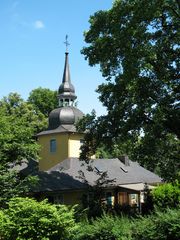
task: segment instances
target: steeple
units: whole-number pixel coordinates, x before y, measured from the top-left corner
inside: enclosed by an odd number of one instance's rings
[[[68,54],[69,56],[68,49],[67,49],[69,44],[67,40],[68,36],[66,34],[66,39],[65,44],[66,44],[65,61],[64,70],[62,82],[59,88],[58,93],[59,105],[60,107],[67,106],[73,106],[74,104],[74,100],[78,97],[75,94],[75,90],[73,85],[72,85],[70,77],[69,63]]]

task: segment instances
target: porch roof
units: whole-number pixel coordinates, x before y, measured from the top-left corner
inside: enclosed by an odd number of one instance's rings
[[[152,189],[156,187],[148,184],[142,183],[135,183],[131,184],[122,184],[118,186],[129,190],[140,191],[144,191],[146,185],[148,188],[148,189]]]

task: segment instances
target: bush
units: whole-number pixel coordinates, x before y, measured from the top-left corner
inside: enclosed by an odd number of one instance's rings
[[[38,202],[35,200],[28,198],[13,198],[8,202],[9,208],[3,211],[0,216],[1,220],[0,229],[0,239],[13,240],[17,239],[20,240],[31,239],[35,240],[36,239],[47,240],[51,239],[56,240],[63,240],[72,239],[73,234],[76,230],[76,225],[74,221],[74,212],[73,208],[69,209],[63,205],[58,206],[49,204],[46,201]]]
[[[8,204],[10,208],[0,211],[0,240],[23,240],[27,239],[32,240],[84,240],[180,240],[180,225],[179,221],[180,217],[180,209],[169,209],[166,211],[160,211],[146,217],[134,218],[133,221],[127,218],[108,215],[103,215],[103,217],[95,220],[77,223],[74,220],[74,208],[69,209],[63,205],[52,205],[47,203],[46,201],[40,202],[27,198],[12,198]]]
[[[174,182],[176,183],[169,183],[161,185],[158,187],[154,189],[153,188],[152,194],[153,200],[155,207],[160,209],[162,210],[168,208],[176,208],[179,206],[180,202],[180,185],[178,181]]]
[[[140,219],[135,221],[134,222],[132,226],[132,239],[135,240],[179,240],[180,238],[180,221],[179,223],[180,215],[180,210],[171,210],[169,209],[165,212],[158,212],[155,214]]]
[[[12,224],[8,217],[8,216],[5,215],[3,211],[0,210],[0,239],[10,239],[10,235],[9,235]]]
[[[91,222],[81,223],[81,224],[74,239],[75,240],[130,240],[131,238],[130,227],[130,221],[126,218],[121,218],[105,215],[101,218],[99,218]]]
[[[180,240],[180,225],[179,221],[180,217],[180,209],[175,210],[169,209],[165,212],[158,212],[147,217],[134,218],[133,221],[123,217],[114,217],[106,215],[94,221],[90,222],[81,223],[78,230],[76,235],[72,240]]]

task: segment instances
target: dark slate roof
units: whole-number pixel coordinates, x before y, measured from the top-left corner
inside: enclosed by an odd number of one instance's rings
[[[82,118],[84,114],[78,109],[72,106],[68,106],[64,107],[60,107],[56,109],[52,110],[49,116],[49,125],[47,130],[39,133],[37,136],[49,134],[53,133],[66,132],[77,132],[75,125],[76,124],[78,120]]]
[[[120,186],[124,184],[141,183],[154,184],[159,183],[163,180],[160,177],[153,173],[140,166],[137,162],[129,161],[129,166],[127,166],[118,159],[100,159],[90,160],[90,163],[88,164],[76,158],[69,158],[58,164],[52,168],[47,171],[38,171],[37,168],[38,163],[26,165],[26,167],[22,166],[21,171],[22,174],[26,175],[33,172],[33,175],[38,175],[40,179],[40,183],[38,187],[33,191],[43,191],[41,192],[52,191],[75,190],[87,188],[87,186],[92,186],[96,185],[97,180],[103,172],[107,172],[108,181],[103,184],[102,183],[102,187],[115,187]],[[35,168],[32,171],[32,165]]]
[[[56,133],[60,133],[67,132],[72,133],[77,132],[76,127],[73,125],[61,125],[63,126],[59,126],[58,128],[51,130],[46,130],[41,132],[37,134],[37,136],[46,135]]]

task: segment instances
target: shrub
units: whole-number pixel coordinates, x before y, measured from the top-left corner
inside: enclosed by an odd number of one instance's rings
[[[147,217],[134,218],[133,221],[123,217],[114,217],[106,215],[91,222],[87,222],[81,223],[78,230],[76,235],[72,240],[180,240],[180,225],[179,221],[180,217],[180,209],[175,210],[169,209],[165,212],[157,212]]]
[[[8,239],[6,238],[10,239],[10,234],[9,236],[11,225],[12,227],[12,224],[8,217],[8,216],[5,215],[3,211],[0,210],[0,239]]]
[[[99,218],[91,222],[81,223],[82,226],[80,226],[74,239],[75,240],[125,240],[129,240],[131,239],[130,226],[130,221],[126,218],[121,218],[105,215],[101,218]]]
[[[165,212],[158,212],[155,214],[140,219],[136,221],[132,224],[132,239],[135,240],[179,240],[180,238],[180,221],[179,223],[180,215],[180,210],[175,210],[169,209]]]
[[[155,207],[161,209],[172,208],[176,208],[179,206],[180,202],[180,185],[178,181],[174,182],[176,183],[169,183],[161,185],[158,187],[154,189],[153,188],[152,194],[153,200]]]
[[[74,233],[76,229],[76,225],[74,221],[74,212],[73,208],[69,209],[63,205],[58,206],[49,204],[46,201],[38,202],[35,200],[28,198],[14,198],[9,201],[9,208],[4,211],[1,216],[3,224],[1,224],[1,232],[0,239],[12,240],[19,239],[17,240],[31,239],[35,240],[36,239],[47,240],[51,239],[56,240],[63,240],[72,239]],[[10,219],[7,222],[6,218]]]

